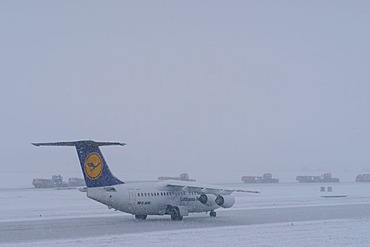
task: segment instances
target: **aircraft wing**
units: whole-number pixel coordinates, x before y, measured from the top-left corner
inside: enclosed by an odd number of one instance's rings
[[[167,188],[172,188],[178,190],[190,192],[195,192],[200,193],[211,194],[220,195],[220,194],[224,195],[228,195],[234,192],[258,193],[260,193],[261,192],[255,191],[245,190],[239,189],[227,188],[220,186],[215,185],[203,184],[195,182],[191,182],[174,180],[168,180],[164,182],[164,183]]]

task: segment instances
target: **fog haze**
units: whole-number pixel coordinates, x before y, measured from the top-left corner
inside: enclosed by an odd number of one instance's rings
[[[238,183],[242,175],[270,172],[279,175],[290,173],[295,175],[311,173],[319,175],[324,172],[351,173],[370,172],[369,92],[370,66],[369,1],[329,1],[321,2],[299,1],[189,1],[185,2],[175,1],[0,1],[0,52],[1,166],[0,180],[24,185],[24,181],[15,182],[17,173],[22,175],[30,185],[33,177],[44,177],[59,173],[65,176],[82,176],[74,148],[35,148],[30,142],[64,141],[85,139],[126,142],[128,146],[103,148],[104,155],[114,173],[123,180],[156,178],[157,175],[176,175],[184,171],[197,179],[210,180],[230,175]],[[286,180],[295,181],[293,176]]]

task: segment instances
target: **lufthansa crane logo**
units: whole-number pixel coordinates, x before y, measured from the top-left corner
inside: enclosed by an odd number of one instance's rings
[[[90,153],[86,159],[84,165],[84,171],[88,178],[92,180],[99,178],[103,170],[103,163],[101,158],[99,154],[94,152],[95,153]]]

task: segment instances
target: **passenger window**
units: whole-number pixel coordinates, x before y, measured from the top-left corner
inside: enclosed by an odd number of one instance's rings
[[[139,196],[137,197],[140,197],[140,193],[136,194]]]

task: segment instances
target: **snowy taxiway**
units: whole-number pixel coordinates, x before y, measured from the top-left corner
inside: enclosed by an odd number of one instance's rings
[[[176,246],[222,246],[226,245],[243,246],[310,246],[317,242],[320,246],[368,246],[370,227],[370,184],[343,183],[339,184],[304,184],[291,183],[287,184],[248,186],[248,189],[255,189],[263,192],[259,195],[236,193],[236,205],[233,209],[219,210],[216,219],[203,214],[196,214],[185,217],[183,222],[175,222],[166,217],[150,217],[145,221],[136,221],[133,216],[109,210],[105,206],[88,199],[85,195],[77,190],[29,189],[12,189],[0,190],[0,246],[88,246],[92,241],[99,246],[120,246],[124,243],[142,246]],[[321,187],[333,187],[333,192],[320,192]],[[242,187],[247,185],[226,185]]]

